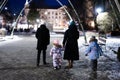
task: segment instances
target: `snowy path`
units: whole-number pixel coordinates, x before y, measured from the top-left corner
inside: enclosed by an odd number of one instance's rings
[[[83,45],[84,41],[84,37],[82,36],[81,35],[78,41],[79,46],[80,60],[74,62],[74,66],[72,69],[66,70],[64,68],[66,61],[63,60],[63,65],[61,70],[55,71],[53,70],[52,65],[52,61],[50,56],[49,55],[49,51],[52,46],[52,40],[57,39],[59,39],[62,43],[63,37],[63,35],[51,35],[51,43],[48,47],[47,54],[47,60],[50,64],[47,66],[41,65],[38,69],[36,66],[36,52],[37,54],[36,47],[36,40],[34,36],[18,36],[18,38],[14,41],[11,40],[7,42],[0,42],[0,80],[94,80],[94,78],[96,78],[95,80],[120,80],[120,62],[117,61],[115,53],[114,55],[111,50],[108,50],[104,53],[106,54],[115,61],[111,61],[109,58],[102,56],[101,56],[98,62],[98,70],[95,74],[90,71],[90,67],[88,58],[84,56],[84,52],[86,48],[87,47]],[[55,79],[51,78],[53,77],[57,78]],[[62,75],[57,75],[60,74]]]

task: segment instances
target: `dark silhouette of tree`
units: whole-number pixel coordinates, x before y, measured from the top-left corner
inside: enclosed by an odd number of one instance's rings
[[[28,21],[32,22],[32,23],[36,21],[37,17],[38,19],[40,15],[39,16],[39,11],[36,10],[38,9],[30,9],[30,10],[27,16]]]
[[[40,17],[39,11],[37,9],[35,4],[33,3],[31,3],[29,7],[29,9],[30,9],[28,13],[27,18],[29,22],[34,24],[36,20],[36,19]]]

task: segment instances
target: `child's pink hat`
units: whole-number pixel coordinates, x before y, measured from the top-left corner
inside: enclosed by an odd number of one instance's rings
[[[54,40],[53,43],[55,45],[59,45],[59,40]]]

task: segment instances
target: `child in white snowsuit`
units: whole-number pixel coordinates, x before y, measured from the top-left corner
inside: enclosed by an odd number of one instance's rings
[[[53,42],[53,46],[50,51],[50,56],[52,56],[53,60],[53,65],[54,69],[58,69],[61,68],[62,58],[62,53],[63,49],[61,45],[60,45],[58,40],[54,40]]]

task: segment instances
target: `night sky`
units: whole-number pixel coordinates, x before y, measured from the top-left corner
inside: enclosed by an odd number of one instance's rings
[[[7,4],[5,5],[7,6],[9,11],[14,14],[15,13],[16,14],[20,12],[20,11],[24,6],[24,4],[26,0],[8,0]]]
[[[9,11],[13,14],[16,13],[14,14],[18,14],[22,9],[23,8],[26,1],[26,0],[8,0],[7,4],[5,5],[7,6]],[[55,0],[32,0],[31,4],[32,3],[33,3],[37,6],[35,7],[42,8],[59,8],[60,6],[60,4]],[[68,0],[59,0],[65,5],[69,5]],[[31,0],[28,0],[29,1]]]
[[[26,1],[26,0],[8,0],[7,5],[6,3],[6,7],[8,7],[8,9],[12,14],[16,13],[14,14],[19,14],[19,13],[22,9],[23,8]],[[32,0],[33,1],[29,4],[34,3],[35,5],[35,7],[40,8],[48,8],[52,9],[61,7],[59,3],[55,0]],[[73,4],[75,8],[77,8],[81,10],[83,6],[82,7],[83,3],[84,0],[71,0],[71,1]],[[70,5],[68,1],[69,0],[58,0],[64,5],[69,6]],[[99,4],[99,1],[104,1],[102,0],[96,0]],[[2,1],[4,0],[0,0],[1,1]],[[31,0],[28,0],[29,1]]]

